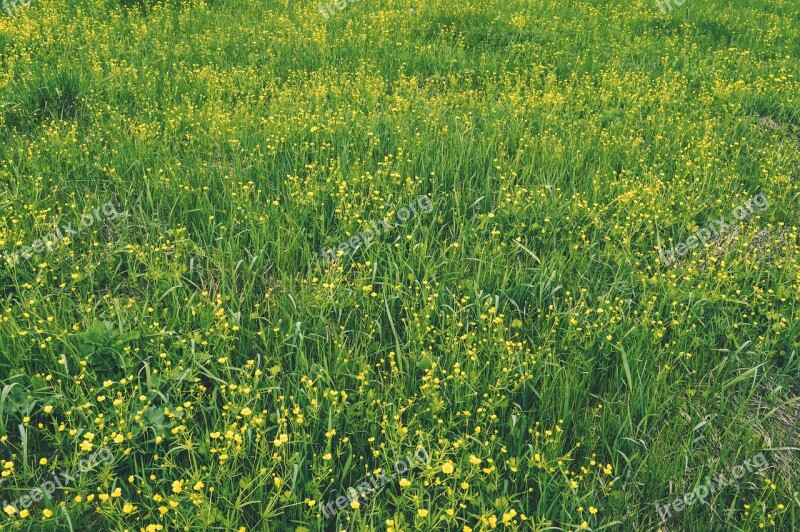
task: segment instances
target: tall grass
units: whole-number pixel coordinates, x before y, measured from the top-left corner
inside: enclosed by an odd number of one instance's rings
[[[109,200],[132,216],[102,222],[19,265],[0,265],[0,502],[17,500],[54,473],[69,470],[106,444],[115,457],[27,508],[4,505],[0,526],[12,530],[394,530],[743,530],[800,528],[798,481],[798,290],[800,286],[797,209],[800,151],[800,8],[791,1],[688,2],[664,15],[654,2],[361,0],[325,19],[314,2],[43,0],[0,22],[0,251],[13,252]],[[667,267],[658,255],[761,191],[770,207]],[[431,461],[326,520],[318,506],[423,447]],[[663,506],[762,451],[769,467],[660,522],[655,503]],[[426,193],[434,207],[330,264],[320,255]]]

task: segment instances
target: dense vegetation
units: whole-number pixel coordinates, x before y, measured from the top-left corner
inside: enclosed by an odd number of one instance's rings
[[[800,6],[795,0],[688,0],[663,11],[655,1],[438,0],[274,1],[34,0],[0,12],[0,467],[0,529],[15,530],[579,530],[800,530],[800,372],[800,243],[798,236],[800,173]],[[367,483],[359,499],[350,490]]]

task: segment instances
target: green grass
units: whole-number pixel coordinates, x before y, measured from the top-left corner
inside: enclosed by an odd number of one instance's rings
[[[800,366],[798,199],[800,188],[800,7],[788,0],[689,1],[664,16],[654,2],[358,0],[325,20],[314,1],[242,2],[42,0],[0,21],[0,251],[12,253],[109,202],[130,216],[102,220],[15,267],[0,260],[0,500],[13,501],[106,446],[114,456],[27,509],[0,515],[0,529],[17,530],[379,530],[652,530],[799,530]],[[770,204],[731,232],[667,267],[658,256],[658,246],[673,247],[761,191]],[[431,456],[428,466],[395,478],[355,508],[325,520],[318,507],[421,448]],[[329,266],[321,254],[425,194],[434,206]],[[660,523],[655,510],[760,453],[769,465]]]

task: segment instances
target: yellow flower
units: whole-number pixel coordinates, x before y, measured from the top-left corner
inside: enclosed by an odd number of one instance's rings
[[[123,507],[123,512],[127,514],[129,514],[133,512],[134,510],[134,506],[130,503],[125,503]]]
[[[580,524],[580,528],[583,529],[588,529],[589,526],[587,522],[585,521],[584,521]]]
[[[195,491],[199,491],[203,489],[205,485],[204,484],[202,481],[198,481],[193,487],[193,488]]]
[[[407,487],[411,485],[411,483],[408,479],[404,478],[403,478],[399,481],[399,485],[402,487]]]
[[[332,459],[332,457],[331,453],[326,453],[323,457],[324,460],[328,461]]]
[[[590,506],[589,509],[589,513],[593,515],[597,513],[598,511],[598,509],[592,506]]]
[[[514,509],[510,509],[509,511],[503,514],[502,519],[503,524],[507,526],[511,523],[513,519],[517,514],[517,513]]]
[[[30,513],[27,509],[23,509],[20,513],[20,517],[23,518],[27,518],[30,514]]]
[[[53,411],[53,407],[50,405],[46,405],[43,410],[45,413],[49,413]]]
[[[469,458],[470,463],[474,465],[478,465],[482,463],[482,460],[474,455],[471,454]]]
[[[45,508],[42,513],[45,518],[50,518],[53,514],[54,513],[50,510],[46,508]]]
[[[246,407],[241,410],[241,414],[244,416],[250,416],[252,413],[251,409],[250,409]]]
[[[350,507],[354,509],[356,509],[360,508],[360,503],[356,500],[354,500],[350,502]]]
[[[424,509],[419,509],[417,512],[420,517],[425,517],[429,514],[428,510]]]
[[[172,489],[173,493],[178,494],[180,494],[183,490],[183,482],[182,480],[172,481]]]
[[[448,475],[453,473],[454,469],[454,465],[450,462],[448,462],[442,465],[442,472]]]
[[[48,459],[44,457],[43,457],[39,460],[39,464],[42,465],[46,465],[48,463]]]

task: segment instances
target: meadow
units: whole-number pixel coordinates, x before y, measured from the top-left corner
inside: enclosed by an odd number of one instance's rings
[[[8,0],[0,15],[0,529],[56,531],[327,531],[646,530],[679,531],[800,530],[800,208],[800,5],[794,0],[564,0],[266,0]]]

